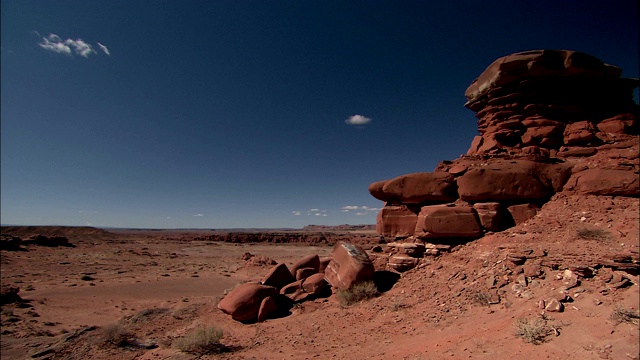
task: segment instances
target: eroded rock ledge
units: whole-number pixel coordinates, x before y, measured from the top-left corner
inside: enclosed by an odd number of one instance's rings
[[[621,78],[622,70],[584,53],[565,50],[535,50],[505,56],[494,61],[466,90],[466,107],[476,112],[479,135],[475,137],[467,154],[453,161],[442,161],[434,171],[402,175],[393,179],[375,182],[368,187],[371,195],[385,203],[377,218],[377,231],[380,235],[409,245],[396,246],[398,255],[390,258],[389,265],[397,269],[411,268],[413,258],[434,254],[455,244],[480,237],[487,232],[501,231],[531,219],[553,195],[561,192],[569,194],[640,197],[640,186],[638,106],[633,100],[633,89],[639,85],[638,79]]]

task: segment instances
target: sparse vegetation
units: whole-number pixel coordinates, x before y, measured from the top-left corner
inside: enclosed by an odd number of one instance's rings
[[[588,228],[584,227],[586,228],[580,228],[577,232],[577,236],[582,239],[590,240],[605,239],[609,238],[610,236],[609,232],[599,228]]]
[[[633,324],[637,325],[639,323],[640,315],[640,311],[634,311],[630,309],[626,309],[620,306],[615,306],[613,311],[611,315],[611,319],[617,324],[624,323]]]
[[[522,338],[525,342],[530,343],[537,345],[541,344],[546,341],[546,338],[551,334],[552,330],[551,328],[547,326],[547,322],[541,318],[532,319],[522,318],[516,320],[515,325],[515,336]]]
[[[479,291],[473,292],[470,296],[471,301],[476,304],[481,306],[485,306],[489,307],[490,306],[491,294],[490,294],[486,292]]]
[[[168,308],[149,308],[140,311],[135,315],[131,318],[131,322],[135,323],[147,320],[157,315],[159,315],[167,313],[170,311]]]
[[[338,290],[337,295],[340,304],[344,306],[348,306],[354,304],[363,300],[366,300],[378,296],[379,292],[374,282],[372,281],[364,281],[354,285],[348,289],[344,290]]]
[[[396,300],[390,306],[390,310],[394,312],[396,312],[402,309],[408,308],[410,306],[400,301]]]
[[[113,345],[120,347],[124,347],[130,344],[132,335],[121,323],[116,323],[104,326],[101,330],[102,337],[104,342],[105,343]]]
[[[220,340],[223,336],[223,331],[212,325],[211,327],[198,329],[175,341],[174,345],[181,351],[198,355],[217,353],[223,352],[226,348],[220,342]]]

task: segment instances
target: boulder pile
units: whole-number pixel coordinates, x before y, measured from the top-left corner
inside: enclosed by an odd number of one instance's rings
[[[622,78],[620,68],[606,64],[594,57],[580,52],[561,50],[535,50],[508,55],[495,61],[470,85],[465,94],[468,100],[465,106],[477,113],[479,135],[474,138],[468,153],[453,161],[442,161],[433,172],[412,173],[373,183],[369,188],[371,195],[385,203],[377,218],[377,233],[395,242],[389,245],[389,267],[401,271],[413,268],[424,255],[436,255],[456,244],[481,237],[484,233],[501,231],[531,219],[547,201],[558,193],[640,197],[640,180],[638,106],[633,100],[633,89],[638,86],[640,80]]]
[[[278,264],[271,268],[259,283],[244,283],[233,289],[219,302],[218,308],[227,314],[231,315],[233,319],[242,322],[261,322],[271,317],[280,314],[286,314],[293,304],[319,297],[332,295],[332,289],[346,290],[357,283],[370,280],[374,277],[374,266],[366,252],[360,246],[340,241],[334,248],[330,256],[326,258],[321,258],[317,255],[310,255],[301,259],[289,268],[283,263]]]

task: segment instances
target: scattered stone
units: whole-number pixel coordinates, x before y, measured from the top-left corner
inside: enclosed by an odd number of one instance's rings
[[[556,299],[552,299],[548,301],[547,300],[547,305],[545,306],[545,310],[551,312],[563,312],[564,308],[564,306],[561,302]]]
[[[405,254],[393,255],[395,256],[390,257],[388,265],[393,269],[397,271],[402,272],[412,269],[418,265],[420,260]]]

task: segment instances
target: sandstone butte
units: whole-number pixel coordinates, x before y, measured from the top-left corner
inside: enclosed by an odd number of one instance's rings
[[[508,55],[495,60],[466,90],[466,107],[476,113],[479,134],[473,140],[466,154],[452,161],[441,161],[434,171],[401,175],[395,178],[371,183],[369,193],[385,203],[377,217],[376,231],[383,237],[396,242],[391,244],[397,255],[389,259],[389,266],[397,270],[405,270],[418,263],[405,258],[410,257],[398,243],[413,243],[426,251],[413,252],[413,258],[438,253],[462,242],[481,237],[488,232],[498,232],[530,220],[555,194],[636,197],[640,195],[638,139],[640,135],[638,121],[639,107],[633,100],[633,89],[638,87],[639,79],[621,78],[622,70],[582,52],[564,50],[533,50]]]
[[[375,182],[368,187],[371,195],[385,203],[377,217],[376,230],[386,244],[383,256],[374,257],[387,263],[375,265],[363,248],[347,242],[338,242],[329,258],[320,259],[318,255],[310,255],[300,260],[289,269],[283,264],[275,265],[260,283],[245,284],[233,289],[217,307],[240,322],[261,321],[302,301],[325,294],[327,288],[346,290],[356,283],[373,279],[376,266],[404,272],[418,266],[424,256],[437,256],[458,244],[482,237],[485,233],[502,231],[531,219],[555,194],[640,197],[637,107],[631,94],[640,81],[621,77],[621,70],[587,54],[565,50],[534,50],[505,56],[494,61],[466,90],[466,107],[476,112],[479,135],[474,138],[468,153],[455,160],[440,162],[434,171],[401,175],[392,179]]]

